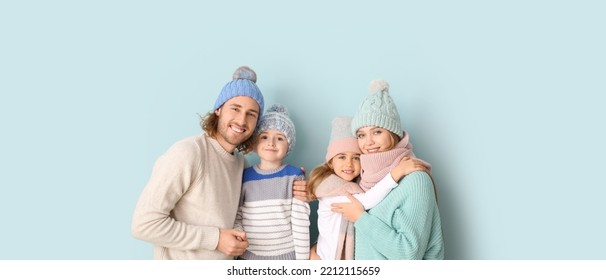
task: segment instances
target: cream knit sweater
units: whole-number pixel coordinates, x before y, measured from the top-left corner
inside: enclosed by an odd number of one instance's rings
[[[154,244],[154,259],[233,259],[216,250],[220,228],[233,228],[241,190],[242,172],[245,165],[245,158],[236,151],[233,155],[226,152],[217,141],[205,134],[187,138],[176,143],[156,161],[151,177],[141,195],[135,210],[132,222],[132,234],[137,238]]]

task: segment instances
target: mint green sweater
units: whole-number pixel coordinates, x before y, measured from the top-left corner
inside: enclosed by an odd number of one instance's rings
[[[361,215],[355,223],[355,260],[394,260],[407,259],[411,260],[420,259],[444,259],[444,244],[442,236],[441,222],[432,180],[428,174],[424,172],[417,171],[406,176],[400,181],[398,186],[380,203],[375,207]]]

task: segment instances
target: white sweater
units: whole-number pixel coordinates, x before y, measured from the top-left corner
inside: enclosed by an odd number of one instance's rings
[[[137,238],[154,244],[154,259],[234,259],[214,249],[218,246],[219,228],[233,228],[241,190],[242,172],[245,165],[245,158],[236,151],[233,155],[226,152],[217,141],[205,134],[187,138],[176,143],[156,161],[152,174],[139,199],[132,221],[132,234]]]

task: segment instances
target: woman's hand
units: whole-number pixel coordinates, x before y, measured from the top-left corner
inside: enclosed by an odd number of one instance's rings
[[[364,208],[362,204],[354,197],[350,194],[347,194],[347,198],[352,202],[348,203],[335,203],[331,204],[331,211],[341,213],[345,219],[351,222],[356,222],[359,217],[363,214]]]
[[[428,170],[421,161],[408,157],[404,157],[391,171],[390,173],[394,181],[397,182],[401,180],[405,176],[413,172],[417,171],[421,171],[428,172]]]

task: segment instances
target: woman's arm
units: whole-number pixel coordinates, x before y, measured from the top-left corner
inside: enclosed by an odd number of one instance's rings
[[[422,259],[426,251],[431,233],[434,211],[437,211],[434,190],[432,181],[428,174],[423,172],[416,172],[414,176],[408,176],[404,186],[391,193],[387,203],[392,203],[396,206],[390,220],[383,220],[374,214],[363,213],[354,225],[359,233],[358,238],[367,238],[372,240],[374,248],[388,259]]]
[[[425,253],[430,235],[433,221],[433,214],[437,209],[432,180],[426,172],[415,172],[408,176],[401,182],[399,187],[393,190],[379,206],[385,209],[394,209],[390,218],[376,216],[379,214],[372,214],[364,212],[359,202],[355,201],[351,203],[336,203],[333,208],[342,213],[344,218],[353,222],[358,234],[356,238],[370,239],[374,248],[388,259],[422,259]]]

